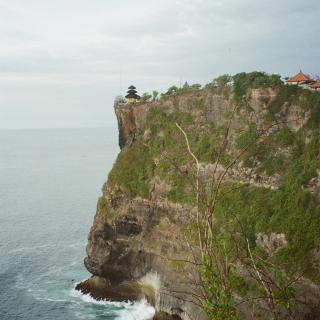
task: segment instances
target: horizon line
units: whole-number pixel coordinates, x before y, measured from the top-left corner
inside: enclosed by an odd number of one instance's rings
[[[36,131],[37,130],[63,130],[82,129],[99,129],[108,128],[117,129],[117,126],[78,126],[76,127],[38,127],[32,128],[34,127],[27,128],[29,127],[21,128],[0,128],[0,131],[21,131],[32,130]]]

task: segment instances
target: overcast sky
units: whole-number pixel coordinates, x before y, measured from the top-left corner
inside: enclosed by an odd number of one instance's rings
[[[314,0],[139,0],[0,0],[0,129],[13,128],[44,128],[61,127],[116,126],[116,120],[112,110],[115,95],[124,94],[127,87],[132,84],[136,85],[140,93],[156,89],[161,92],[173,84],[179,85],[180,81],[206,83],[219,74],[245,71],[260,70],[285,76],[302,70],[312,75],[320,73],[320,0]]]

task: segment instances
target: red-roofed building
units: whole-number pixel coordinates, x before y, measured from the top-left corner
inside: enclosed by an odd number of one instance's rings
[[[309,89],[316,90],[320,90],[320,80],[319,80],[315,82],[309,86],[311,88]]]
[[[306,75],[301,71],[299,73],[287,80],[287,83],[293,85],[307,85],[315,82],[314,81],[314,80],[308,76]]]

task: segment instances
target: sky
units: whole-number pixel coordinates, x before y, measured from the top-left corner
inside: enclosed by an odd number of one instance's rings
[[[51,128],[117,126],[112,104],[116,95],[125,94],[127,86],[134,84],[140,93],[156,90],[162,92],[172,85],[178,85],[182,82],[206,84],[220,74],[257,70],[280,74],[284,76],[292,75],[300,70],[312,75],[320,74],[320,49],[319,34],[320,0],[310,0],[162,0],[0,0],[0,129]]]

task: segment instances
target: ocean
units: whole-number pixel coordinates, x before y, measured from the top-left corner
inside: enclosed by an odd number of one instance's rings
[[[90,277],[83,264],[88,233],[93,220],[97,200],[101,193],[101,188],[106,179],[119,150],[118,145],[118,132],[116,128],[99,128],[95,129],[0,130],[0,320],[48,320],[105,319],[146,320],[153,316],[154,310],[143,301],[134,303],[99,302],[74,290],[76,283]]]

